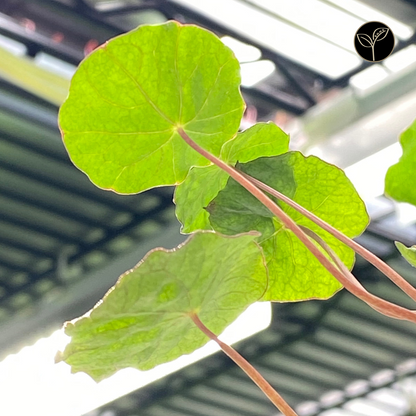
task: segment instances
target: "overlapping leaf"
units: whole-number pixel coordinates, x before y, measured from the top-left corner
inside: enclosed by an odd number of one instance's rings
[[[183,181],[191,166],[206,166],[209,162],[188,146],[176,132],[181,126],[189,136],[205,149],[218,156],[223,144],[236,134],[240,123],[244,105],[239,89],[240,82],[239,65],[231,50],[227,47],[213,34],[201,28],[169,22],[161,25],[144,26],[111,40],[95,51],[82,62],[72,80],[69,95],[60,112],[59,121],[67,150],[74,164],[87,174],[96,185],[122,193],[136,193],[155,186],[177,184]]]
[[[176,214],[182,225],[182,232],[189,233],[198,230],[212,230],[207,212],[205,208],[225,185],[229,176],[217,166],[213,165],[208,167],[201,168],[197,167],[192,169],[183,183],[177,187],[175,193]],[[239,134],[233,139],[223,145],[220,156],[222,160],[234,166],[237,161],[245,163],[263,156],[275,156],[287,152],[289,143],[289,136],[273,123],[259,123]]]
[[[416,205],[416,188],[415,184],[416,172],[416,121],[414,121],[412,125],[400,135],[400,142],[403,149],[403,154],[398,163],[390,167],[386,175],[385,182],[385,194],[400,202],[405,202]]]
[[[209,340],[195,325],[188,314],[195,313],[210,330],[218,335],[251,304],[261,298],[267,286],[267,275],[262,251],[254,240],[258,233],[245,234],[229,238],[210,232],[193,234],[186,243],[175,250],[154,249],[132,270],[121,276],[116,285],[109,291],[101,302],[84,317],[66,324],[65,332],[73,338],[59,358],[71,365],[73,372],[83,371],[98,381],[125,367],[133,367],[143,370],[150,369],[157,365],[187,354],[204,345]]]
[[[408,263],[414,267],[416,267],[416,245],[410,247],[406,247],[403,243],[396,241],[395,244],[398,250]]]
[[[315,298],[328,298],[341,288],[337,280],[323,268],[318,261],[297,238],[292,232],[284,227],[265,207],[234,180],[230,179],[226,186],[211,203],[208,207],[211,223],[214,229],[225,234],[233,234],[256,229],[262,233],[259,242],[264,250],[269,272],[269,286],[264,299],[278,301],[291,301]],[[368,224],[368,216],[363,202],[342,170],[313,156],[305,157],[298,152],[289,152],[276,157],[261,158],[246,164],[237,165],[239,169],[278,190],[350,237],[358,236]],[[350,269],[354,262],[354,252],[331,235],[285,204],[279,202],[285,211],[300,225],[308,227],[323,238]]]

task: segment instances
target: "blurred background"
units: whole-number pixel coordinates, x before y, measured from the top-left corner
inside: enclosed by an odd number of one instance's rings
[[[57,122],[58,108],[67,95],[69,81],[78,63],[99,45],[114,36],[146,23],[159,23],[170,19],[199,25],[215,32],[235,53],[241,64],[243,93],[247,108],[241,128],[245,129],[256,122],[272,120],[291,135],[291,148],[318,156],[345,169],[365,201],[371,217],[371,225],[358,241],[389,263],[407,279],[416,285],[416,272],[401,259],[392,242],[397,239],[407,245],[416,244],[416,207],[391,201],[383,196],[384,172],[402,155],[397,136],[416,118],[416,0],[22,0],[0,0],[0,415],[82,416],[273,416],[279,414],[260,391],[228,358],[211,345],[195,355],[146,373],[127,369],[98,384],[84,374],[70,375],[67,364],[53,365],[54,354],[68,342],[60,330],[62,323],[88,311],[125,270],[135,265],[149,249],[159,246],[170,248],[185,240],[174,214],[171,188],[158,188],[139,195],[123,196],[97,189],[70,162],[60,138]],[[302,416],[416,416],[416,326],[381,316],[343,290],[329,301],[254,305],[225,336],[252,362]],[[369,21],[381,21],[393,31],[397,43],[390,57],[379,63],[365,62],[355,53],[354,36],[361,25]],[[359,257],[353,272],[370,291],[412,308],[407,298]]]

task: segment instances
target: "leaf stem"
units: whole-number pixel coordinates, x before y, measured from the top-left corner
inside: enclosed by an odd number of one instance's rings
[[[294,233],[325,268],[350,292],[365,302],[371,307],[387,316],[410,321],[416,323],[416,312],[394,304],[369,293],[357,282],[357,284],[350,281],[325,255],[284,211],[261,190],[233,167],[228,165],[224,162],[202,148],[190,138],[182,128],[178,128],[178,133],[186,143],[203,156],[222,169],[260,201],[264,205],[277,217],[282,221],[283,225]]]
[[[253,381],[263,392],[276,407],[286,416],[297,416],[297,414],[289,405],[252,365],[234,349],[230,346],[219,340],[217,336],[206,327],[195,313],[188,314],[192,320],[199,329],[212,340],[218,344],[225,354],[229,356]]]
[[[416,289],[398,273],[387,264],[374,254],[344,234],[291,199],[283,194],[260,181],[240,171],[240,173],[258,187],[273,196],[281,200],[299,212],[342,242],[351,248],[366,260],[372,264],[408,295],[412,300],[416,301]]]
[[[304,226],[299,227],[310,237],[314,240],[327,252],[330,257],[335,263],[341,272],[352,282],[357,285],[361,287],[365,290],[355,277],[344,264],[339,258],[329,245],[317,234],[308,228]],[[401,318],[395,315],[391,317]]]

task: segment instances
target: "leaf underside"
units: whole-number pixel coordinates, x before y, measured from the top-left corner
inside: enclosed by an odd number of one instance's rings
[[[210,214],[210,220],[214,230],[227,234],[256,230],[262,233],[258,240],[264,251],[269,273],[269,285],[264,299],[275,301],[292,301],[316,298],[323,299],[330,297],[341,288],[339,282],[323,267],[290,230],[286,229],[264,206],[233,179],[229,179],[226,186],[211,203],[207,209]],[[305,157],[298,152],[290,152],[276,157],[261,158],[246,164],[237,165],[239,169],[281,192],[350,237],[354,237],[360,234],[368,224],[368,216],[363,202],[342,170],[313,156]],[[338,255],[349,269],[354,264],[354,252],[344,244],[284,203],[278,202],[287,214],[298,224],[309,228],[323,238]]]
[[[218,156],[224,143],[232,138],[237,132],[245,105],[239,89],[240,81],[239,64],[233,53],[214,34],[196,26],[181,25],[175,21],[159,25],[145,25],[111,40],[97,49],[81,63],[71,82],[69,97],[60,109],[59,122],[65,145],[73,163],[88,175],[97,186],[121,193],[136,193],[156,186],[177,184],[183,181],[191,167],[207,165],[208,161],[188,146],[178,134],[177,129],[181,126],[189,136],[205,149]]]
[[[213,332],[218,335],[252,303],[262,298],[267,285],[267,274],[262,251],[254,240],[258,233],[245,234],[233,237],[227,237],[211,232],[196,233],[177,249],[172,250],[156,249],[148,253],[142,261],[133,269],[121,276],[116,284],[105,296],[102,301],[85,316],[66,324],[65,333],[73,338],[59,358],[72,366],[72,372],[84,371],[97,381],[110,376],[120,369],[130,367],[146,370],[190,353],[204,345],[209,340],[193,323],[188,314],[196,313],[204,324]]]

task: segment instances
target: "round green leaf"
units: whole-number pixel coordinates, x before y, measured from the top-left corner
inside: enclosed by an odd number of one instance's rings
[[[414,184],[416,172],[416,121],[414,121],[412,125],[400,135],[400,143],[403,149],[403,154],[398,163],[390,167],[386,175],[385,182],[385,194],[398,201],[412,204],[416,206],[416,188]]]
[[[199,230],[212,230],[208,214],[205,209],[208,205],[217,195],[219,191],[225,187],[229,175],[215,165],[207,167],[192,169],[183,183],[176,187],[174,201],[176,205],[176,216],[183,225],[181,232],[190,233]],[[273,123],[258,123],[241,133],[223,145],[220,158],[233,166],[237,162],[245,163],[263,156],[275,156],[287,152],[289,145],[289,136]]]
[[[235,181],[230,178],[226,186],[211,203],[208,207],[211,224],[215,230],[230,235],[255,229],[263,234],[258,240],[264,251],[269,273],[269,285],[264,299],[275,301],[292,301],[316,298],[324,299],[330,297],[341,288],[339,282],[323,267],[290,230],[286,229],[263,205]],[[280,156],[269,158],[261,158],[246,164],[237,165],[239,169],[258,179],[289,197],[348,236],[354,237],[362,233],[368,223],[368,216],[363,202],[342,170],[313,156],[305,157],[300,152],[289,152]],[[309,228],[323,238],[337,254],[347,267],[351,268],[354,262],[354,251],[293,209],[282,202],[277,202],[289,216],[299,224]]]
[[[156,186],[177,184],[183,181],[191,166],[206,166],[209,162],[187,145],[176,132],[180,126],[198,144],[215,155],[219,156],[222,145],[237,133],[244,107],[239,87],[240,83],[239,64],[232,52],[212,33],[195,26],[170,22],[159,25],[146,25],[111,40],[96,50],[82,62],[72,80],[68,98],[60,110],[59,121],[65,145],[74,164],[88,175],[97,186],[123,193],[136,193]]]
[[[251,304],[261,298],[267,288],[267,274],[261,249],[254,240],[258,233],[245,234],[229,238],[210,232],[193,234],[184,244],[173,250],[156,249],[148,253],[135,268],[122,275],[116,284],[105,296],[102,301],[83,317],[66,324],[65,333],[73,338],[59,358],[72,366],[72,372],[84,371],[98,382],[123,368],[134,367],[144,371],[163,363],[173,360],[184,354],[189,354],[210,340],[195,325],[189,315],[194,312],[210,330],[218,335]]]

